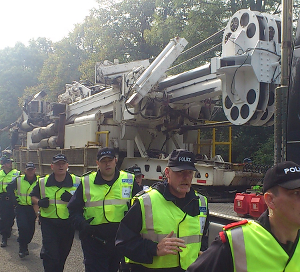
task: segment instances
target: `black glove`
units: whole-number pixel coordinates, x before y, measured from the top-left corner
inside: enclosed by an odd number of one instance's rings
[[[72,194],[65,190],[65,191],[61,196],[61,200],[65,202],[69,202],[72,196]]]
[[[38,206],[44,208],[48,208],[49,206],[49,199],[50,198],[46,197],[41,199],[38,201]]]
[[[16,206],[19,204],[20,200],[18,196],[14,196],[16,197],[13,199],[13,205]]]
[[[84,220],[80,225],[80,239],[83,239],[89,236],[92,236],[93,235],[95,231],[94,226],[90,225],[90,222],[95,218],[93,217],[87,220]]]

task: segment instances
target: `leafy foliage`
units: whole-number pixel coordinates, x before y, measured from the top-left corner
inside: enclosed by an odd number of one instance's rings
[[[138,0],[110,1],[98,0],[100,8],[92,10],[83,23],[76,25],[73,31],[64,39],[56,43],[44,38],[30,41],[27,47],[21,43],[16,44],[15,47],[0,50],[0,129],[15,121],[20,116],[22,103],[38,92],[43,90],[47,92],[49,101],[56,101],[58,94],[64,92],[65,84],[73,81],[86,80],[94,82],[94,69],[95,63],[107,59],[111,61],[117,58],[121,63],[141,59],[156,57],[169,41],[176,36],[184,37],[189,41],[188,48],[194,48],[181,55],[175,65],[200,53],[210,49],[221,42],[221,34],[204,43],[199,43],[220,30],[226,25],[228,19],[233,13],[242,8],[270,12],[277,14],[281,12],[281,0],[275,0],[212,0],[208,1],[192,0]],[[257,163],[269,163],[272,159],[272,128],[233,127],[233,160],[241,162],[244,157],[250,157]],[[200,66],[212,57],[220,53],[220,46],[214,50],[169,72],[174,74]],[[4,134],[0,138],[0,145],[5,145]],[[219,137],[225,139],[227,135],[220,133]],[[299,0],[295,0],[296,8]],[[298,14],[297,8],[294,14]]]

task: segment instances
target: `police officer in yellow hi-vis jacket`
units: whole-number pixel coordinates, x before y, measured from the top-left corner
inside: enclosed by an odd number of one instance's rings
[[[185,271],[190,264],[196,260],[201,251],[207,248],[207,237],[203,238],[206,233],[208,226],[207,214],[208,216],[207,199],[203,196],[196,193],[191,187],[192,178],[197,170],[194,165],[195,158],[193,153],[184,149],[176,149],[170,154],[167,166],[165,170],[166,182],[159,182],[144,192],[139,193],[135,198],[135,202],[121,222],[116,237],[116,244],[128,259],[127,260],[131,265],[131,271],[141,272],[150,271],[161,271],[178,272]]]
[[[115,235],[120,222],[124,215],[128,210],[132,196],[139,190],[138,186],[134,183],[134,175],[123,171],[119,171],[116,167],[117,160],[114,149],[110,148],[103,148],[98,151],[96,162],[99,170],[88,174],[82,177],[82,182],[76,191],[68,205],[70,216],[76,229],[80,230],[80,235],[81,243],[84,255],[85,272],[117,272],[121,256],[114,244]]]
[[[219,235],[206,252],[205,252],[188,268],[187,272],[239,272],[243,271],[254,272],[260,271],[285,272],[300,272],[300,249],[299,240],[300,218],[300,166],[293,162],[288,161],[282,162],[269,169],[266,174],[263,182],[264,198],[268,207],[267,211],[263,213],[257,222],[244,220],[224,227],[224,231],[219,233]]]
[[[67,205],[79,184],[80,182],[80,178],[67,172],[68,168],[68,160],[64,154],[58,154],[53,157],[51,168],[53,173],[42,178],[40,178],[38,184],[33,189],[30,195],[32,196],[32,203],[39,206],[40,214],[39,216],[41,225],[42,237],[42,247],[40,255],[43,261],[44,271],[47,272],[63,272],[65,263],[72,246],[74,235],[74,229],[72,228]]]
[[[2,168],[0,171],[0,232],[2,236],[2,240],[1,247],[7,247],[7,239],[11,236],[11,232],[14,221],[14,209],[13,202],[12,198],[8,194],[6,189],[9,183],[19,175],[19,171],[12,168],[12,160],[4,155],[1,159]]]
[[[33,162],[28,162],[25,166],[25,173],[14,179],[7,187],[7,191],[10,197],[14,200],[16,207],[15,209],[16,213],[16,220],[18,228],[19,238],[18,236],[19,250],[19,257],[23,258],[29,255],[28,246],[32,239],[35,231],[36,214],[32,205],[30,194],[32,190],[35,186],[37,182],[38,178],[35,174],[36,169]]]

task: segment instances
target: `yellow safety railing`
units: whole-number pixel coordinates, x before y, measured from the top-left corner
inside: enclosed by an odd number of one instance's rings
[[[100,135],[102,134],[106,134],[106,140],[105,147],[108,147],[109,143],[109,133],[111,132],[107,131],[99,131],[97,132],[96,133],[96,142],[100,142],[98,140]]]
[[[200,154],[200,152],[201,146],[210,145],[212,146],[212,156],[213,158],[216,154],[216,146],[219,145],[228,145],[229,147],[228,158],[230,163],[232,160],[232,128],[230,125],[228,128],[228,136],[229,140],[225,142],[226,141],[216,141],[216,128],[213,128],[212,135],[212,143],[203,143],[203,145],[200,141],[200,129],[198,129],[197,146],[197,153]],[[209,122],[207,123],[212,123],[213,125],[213,122]]]

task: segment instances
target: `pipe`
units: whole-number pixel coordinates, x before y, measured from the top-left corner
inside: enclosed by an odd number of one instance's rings
[[[64,148],[65,129],[66,115],[66,113],[60,113],[59,116],[58,132],[58,136],[56,142],[57,146],[61,148],[61,149]]]

